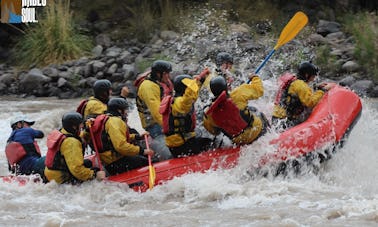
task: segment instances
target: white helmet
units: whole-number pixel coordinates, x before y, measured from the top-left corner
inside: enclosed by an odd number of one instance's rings
[[[20,115],[22,114],[18,115],[14,117],[10,120],[10,126],[13,127],[13,125],[19,122],[25,122],[29,124],[30,125],[32,125],[36,122],[31,120],[25,115]]]

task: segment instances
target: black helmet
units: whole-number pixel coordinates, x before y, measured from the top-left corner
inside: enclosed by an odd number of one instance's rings
[[[170,72],[172,71],[172,64],[167,61],[161,60],[157,60],[153,62],[151,69],[151,75],[152,77],[156,77],[157,75],[157,73]]]
[[[317,75],[319,71],[318,67],[310,62],[306,61],[307,62],[303,62],[299,65],[298,72],[298,78],[306,81],[312,76]]]
[[[217,54],[216,59],[216,64],[218,67],[222,65],[222,64],[226,62],[228,63],[232,63],[233,65],[233,59],[232,55],[228,54],[230,53],[225,52],[221,52]]]
[[[217,77],[212,78],[210,82],[210,88],[212,92],[216,97],[220,95],[223,91],[227,91],[227,84],[225,78],[221,76],[217,76]]]
[[[77,135],[79,131],[79,126],[82,122],[83,124],[83,118],[81,114],[76,112],[69,112],[65,114],[64,114],[62,118],[62,125],[64,129],[68,132],[73,133],[71,134]],[[74,127],[74,126],[77,126],[75,130]]]
[[[118,110],[127,110],[129,106],[127,101],[123,98],[111,98],[108,103],[107,105],[108,109],[108,113],[109,112],[113,114],[117,115],[119,114]]]
[[[182,80],[185,78],[193,79],[192,78],[190,75],[183,74],[185,75],[179,75],[174,78],[174,84],[175,96],[180,96],[184,94],[186,87],[186,85],[182,83]]]
[[[101,98],[105,98],[106,99],[108,98],[110,94],[108,92],[112,87],[112,85],[110,81],[106,79],[101,79],[96,81],[93,86],[94,95],[97,99],[98,98],[103,101]],[[106,97],[106,93],[107,95],[108,93],[107,98],[103,97],[104,95],[104,93]]]

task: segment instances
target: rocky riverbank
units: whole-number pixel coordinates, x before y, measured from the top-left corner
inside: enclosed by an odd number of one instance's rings
[[[235,61],[234,67],[236,75],[244,79],[260,64],[275,42],[269,35],[269,23],[265,26],[258,26],[258,33],[266,35],[251,35],[257,30],[244,24],[230,24],[226,31],[213,25],[204,19],[206,15],[202,18],[198,18],[198,27],[190,33],[179,34],[172,31],[162,31],[147,43],[143,43],[133,40],[112,40],[109,34],[103,33],[95,37],[96,45],[92,51],[92,56],[85,57],[59,65],[52,65],[42,68],[33,68],[27,71],[20,71],[8,64],[0,64],[0,95],[16,95],[22,97],[46,97],[55,96],[61,98],[73,98],[91,95],[93,82],[99,79],[108,79],[113,83],[114,93],[118,93],[123,85],[128,85],[131,91],[130,95],[135,97],[135,89],[132,84],[138,74],[145,70],[141,66],[148,67],[148,63],[158,58],[165,58],[172,62],[174,71],[171,75],[199,73],[204,67],[213,67],[214,57],[220,51],[226,51],[234,55]],[[286,70],[296,71],[292,61],[302,61],[316,58],[315,50],[325,45],[330,47],[332,56],[338,59],[335,71],[321,72],[322,79],[334,81],[349,87],[362,96],[378,97],[378,85],[365,77],[359,65],[353,58],[354,45],[352,37],[348,37],[341,29],[341,25],[334,21],[320,20],[315,28],[308,28],[309,34],[305,37],[303,35],[286,44],[278,51],[260,73],[263,78],[277,77]],[[294,53],[300,53],[300,58]]]

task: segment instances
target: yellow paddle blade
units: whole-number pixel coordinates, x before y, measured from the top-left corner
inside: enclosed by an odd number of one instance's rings
[[[276,50],[280,47],[294,38],[302,29],[308,22],[308,17],[303,12],[299,11],[294,15],[282,31],[275,47],[274,46],[274,50]]]
[[[187,78],[183,78],[185,79],[182,79],[182,83],[185,85],[190,89],[195,92],[198,92],[199,88],[197,84],[196,80]]]
[[[154,187],[156,176],[154,167],[150,164],[149,167],[149,189],[152,189]]]

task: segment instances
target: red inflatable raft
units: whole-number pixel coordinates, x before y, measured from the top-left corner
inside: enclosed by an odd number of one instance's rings
[[[265,155],[261,158],[260,163],[261,166],[274,163],[279,163],[288,160],[302,157],[316,151],[342,144],[347,137],[350,131],[359,118],[362,108],[361,100],[355,93],[350,90],[340,86],[336,86],[328,92],[314,109],[310,117],[304,122],[282,133],[275,139],[270,142],[276,148],[276,152]],[[156,176],[155,185],[161,184],[176,177],[189,173],[198,172],[204,172],[211,169],[226,168],[232,168],[237,164],[240,153],[240,147],[235,148],[219,149],[204,152],[198,155],[173,159],[160,162],[154,164]],[[149,184],[149,166],[133,170],[114,176],[110,176],[107,180],[127,184],[136,191],[147,191]]]

